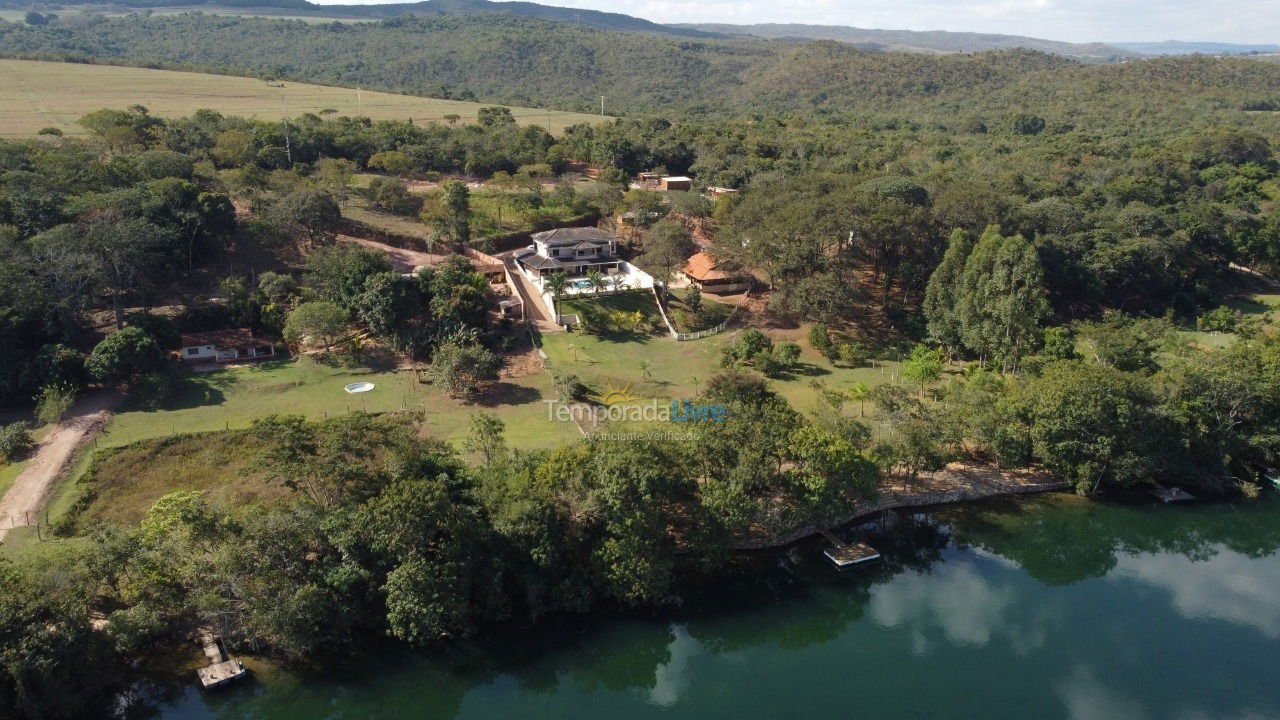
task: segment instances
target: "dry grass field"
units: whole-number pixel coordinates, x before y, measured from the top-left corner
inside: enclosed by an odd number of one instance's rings
[[[474,122],[478,110],[486,104],[434,99],[327,86],[288,82],[269,84],[259,79],[139,68],[0,59],[0,137],[27,137],[46,127],[56,127],[69,136],[86,133],[75,121],[88,112],[104,108],[122,109],[140,103],[158,117],[186,116],[205,107],[229,115],[273,119],[332,108],[342,115],[361,115],[377,119],[411,119],[415,122],[443,121],[446,115],[457,114],[463,122]],[[599,121],[601,116],[513,107],[512,111],[519,124],[548,125],[555,133],[574,123]]]

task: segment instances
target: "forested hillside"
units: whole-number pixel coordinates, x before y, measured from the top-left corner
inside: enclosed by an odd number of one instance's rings
[[[901,122],[953,122],[968,116],[1034,112],[1052,122],[1149,125],[1157,115],[1169,122],[1195,114],[1199,120],[1221,110],[1254,109],[1280,103],[1280,68],[1246,59],[1168,58],[1114,65],[1083,65],[1058,56],[1022,50],[943,56],[872,52],[833,41],[802,43],[748,39],[684,39],[645,34],[611,32],[518,16],[398,17],[375,23],[308,25],[298,21],[192,16],[67,19],[41,26],[0,23],[0,52],[13,57],[124,63],[281,78],[427,95],[577,110],[597,109],[604,94],[607,112],[668,116],[809,112],[845,115],[888,115]]]

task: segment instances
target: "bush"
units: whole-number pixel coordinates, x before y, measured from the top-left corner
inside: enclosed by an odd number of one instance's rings
[[[1220,306],[1201,315],[1197,320],[1197,325],[1200,330],[1210,332],[1234,332],[1240,320],[1240,312],[1225,306]]]
[[[450,340],[441,344],[434,353],[428,374],[434,384],[453,396],[458,397],[474,394],[479,388],[482,382],[496,380],[502,364],[502,358],[481,345],[469,344],[456,340]]]
[[[725,367],[730,367],[736,363],[749,361],[754,362],[762,354],[772,353],[773,343],[769,337],[759,330],[755,329],[749,329],[743,333],[736,343],[725,347],[722,352],[721,365]]]
[[[785,341],[778,344],[773,352],[774,360],[784,369],[793,369],[798,363],[802,352],[800,346],[795,342]]]
[[[825,357],[830,361],[834,362],[837,357],[836,346],[832,339],[828,328],[826,324],[819,322],[812,325],[808,334],[808,340],[811,347],[817,352]]]
[[[34,441],[25,423],[20,422],[0,427],[0,460],[7,462],[13,461],[27,452],[34,446]]]
[[[840,362],[850,367],[859,367],[866,363],[867,359],[867,354],[864,347],[861,344],[853,342],[847,342],[839,345],[836,350]]]
[[[68,388],[50,385],[42,388],[36,398],[36,418],[42,424],[51,424],[59,422],[67,413],[75,399],[75,390]]]

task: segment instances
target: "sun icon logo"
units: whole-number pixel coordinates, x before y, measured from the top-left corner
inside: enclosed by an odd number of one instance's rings
[[[612,381],[606,381],[606,388],[605,392],[590,397],[601,405],[608,406],[636,401],[642,398],[632,395],[631,390],[632,385],[630,384],[620,387],[614,385]]]

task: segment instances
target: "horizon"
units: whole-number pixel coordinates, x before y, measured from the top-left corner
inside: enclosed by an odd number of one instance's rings
[[[1065,3],[1057,0],[934,0],[906,4],[885,0],[871,0],[854,5],[840,0],[818,0],[771,2],[764,0],[701,2],[694,0],[549,0],[535,4],[624,14],[663,24],[710,23],[742,25],[759,24],[796,24],[856,27],[862,29],[928,31],[1013,35],[1076,43],[1208,42],[1242,44],[1280,44],[1280,3],[1276,0],[1227,0],[1212,5],[1186,0],[1116,3],[1094,0]],[[318,5],[358,4],[362,5],[391,4],[399,0],[311,0]]]

